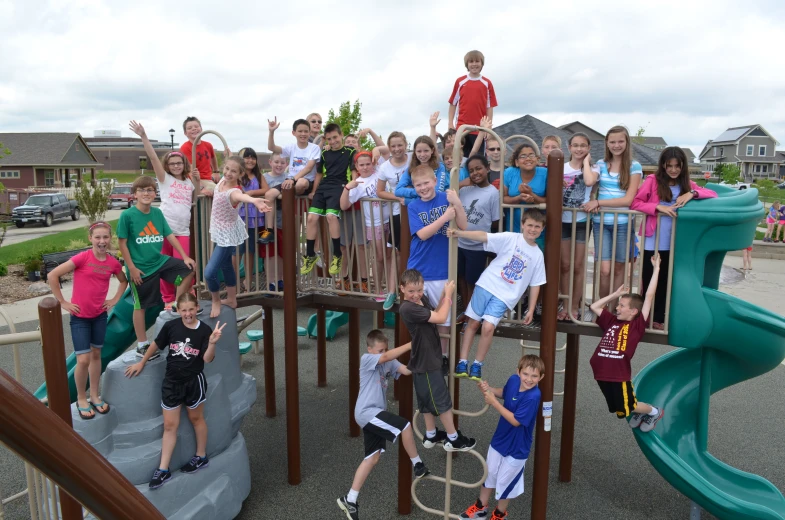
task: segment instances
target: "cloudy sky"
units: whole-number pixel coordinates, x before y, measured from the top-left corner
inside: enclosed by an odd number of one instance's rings
[[[478,48],[486,55],[484,74],[494,82],[498,99],[494,125],[530,114],[557,126],[577,119],[602,132],[618,122],[633,130],[645,126],[647,135],[663,136],[668,143],[691,147],[695,152],[728,127],[760,123],[785,145],[785,28],[785,3],[780,0],[733,2],[727,0],[604,2],[590,1],[499,2],[500,8],[477,8],[479,1],[423,2],[400,0],[345,3],[303,0],[295,2],[206,1],[0,0],[0,132],[75,131],[91,137],[95,129],[117,129],[128,135],[128,120],[143,121],[151,137],[169,141],[168,129],[177,129],[176,141],[182,141],[182,119],[196,114],[208,128],[222,132],[234,150],[244,145],[266,148],[267,119],[277,115],[283,127],[315,110],[325,115],[345,100],[361,100],[364,122],[383,135],[398,129],[412,137],[427,132],[429,114],[439,109],[445,117],[453,81],[464,72],[463,57],[467,50]],[[287,131],[279,130],[279,144],[293,139]]]

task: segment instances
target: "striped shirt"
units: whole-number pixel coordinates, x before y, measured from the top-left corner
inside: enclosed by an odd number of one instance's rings
[[[600,173],[598,195],[598,200],[605,200],[623,198],[626,194],[626,190],[622,189],[619,184],[619,173],[615,172],[609,172],[605,160],[599,160],[596,165]],[[642,175],[642,166],[636,161],[632,161],[630,175],[631,177],[635,175]],[[614,213],[606,213],[604,216],[604,224],[608,224],[612,225],[614,222]],[[618,224],[628,224],[628,216],[623,214],[618,216]],[[620,210],[629,209],[630,206],[613,208]],[[599,222],[599,216],[594,217],[595,222]]]

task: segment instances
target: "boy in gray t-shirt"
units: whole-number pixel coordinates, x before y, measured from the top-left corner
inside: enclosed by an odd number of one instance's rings
[[[362,486],[386,447],[386,441],[395,442],[400,435],[403,445],[414,466],[414,477],[418,479],[428,475],[429,471],[418,455],[411,425],[406,419],[386,411],[387,404],[386,395],[388,376],[392,375],[397,379],[401,374],[411,375],[409,369],[398,361],[398,357],[411,350],[411,342],[388,351],[388,340],[381,330],[373,329],[367,336],[367,353],[360,358],[360,388],[355,408],[355,420],[362,429],[364,434],[365,454],[364,459],[356,471],[351,489],[347,495],[339,498],[337,502],[342,511],[350,518],[359,518],[357,497]]]

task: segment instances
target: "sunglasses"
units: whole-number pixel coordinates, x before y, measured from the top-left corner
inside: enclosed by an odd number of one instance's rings
[[[320,124],[323,122],[320,120],[311,120],[310,123],[316,123]]]
[[[496,152],[501,150],[500,146],[495,148],[486,148],[487,151],[492,152]]]

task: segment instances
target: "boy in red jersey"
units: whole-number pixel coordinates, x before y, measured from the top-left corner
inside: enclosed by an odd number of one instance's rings
[[[494,88],[490,80],[482,76],[481,72],[484,65],[484,56],[480,51],[472,50],[465,55],[464,62],[469,74],[460,77],[456,80],[449,101],[450,105],[449,114],[449,129],[456,129],[462,125],[480,125],[481,119],[485,116],[492,121],[493,108],[497,106]],[[477,138],[477,132],[465,136],[462,146],[464,158],[469,156]],[[484,153],[484,145],[476,153]]]
[[[219,179],[217,160],[214,149],[211,143],[200,140],[196,143],[196,138],[202,131],[202,127],[198,118],[190,116],[185,119],[183,126],[184,133],[188,141],[181,145],[180,150],[190,162],[192,160],[194,146],[196,149],[196,160],[194,163],[199,172],[201,192],[206,195],[211,196],[216,184]]]

